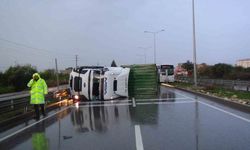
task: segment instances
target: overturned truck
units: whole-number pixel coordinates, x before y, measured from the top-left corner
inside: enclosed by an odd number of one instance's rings
[[[72,70],[70,74],[70,78],[69,83],[71,94],[74,99],[89,100],[103,100],[114,99],[120,97],[128,97],[128,81],[130,68],[116,67],[112,67],[90,66],[84,66]]]
[[[76,100],[105,100],[116,99],[116,98],[133,96],[137,93],[147,90],[147,94],[151,93],[155,94],[157,91],[157,83],[158,79],[156,67],[155,65],[129,65],[131,66],[113,67],[91,66],[85,66],[74,69],[72,71],[70,74],[69,85],[72,98]]]

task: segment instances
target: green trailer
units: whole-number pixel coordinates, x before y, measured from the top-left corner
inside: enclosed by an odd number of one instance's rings
[[[141,99],[149,99],[156,98],[158,94],[158,77],[157,68],[155,64],[147,64],[143,65],[127,65],[122,67],[126,67],[130,68],[129,80],[128,84],[129,90],[129,94],[130,98]]]

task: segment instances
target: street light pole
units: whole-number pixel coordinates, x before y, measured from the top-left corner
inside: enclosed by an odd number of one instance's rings
[[[153,33],[154,37],[154,62],[156,65],[156,33]]]
[[[159,31],[144,31],[144,33],[149,33],[153,34],[154,38],[154,62],[156,65],[156,34],[158,34],[160,32],[166,31],[163,29]]]
[[[75,59],[76,63],[75,61],[76,65],[76,69],[78,66],[78,55],[75,55]]]
[[[194,0],[192,0],[192,9],[193,23],[193,60],[194,64],[193,62],[194,68],[194,84],[196,88],[197,86],[197,70],[196,66],[197,68],[196,61],[196,41],[195,26],[195,7],[194,9],[195,5]]]
[[[56,71],[55,69],[56,74],[57,88],[58,92],[59,90],[59,82],[58,71],[57,58],[55,58],[55,63]]]
[[[146,64],[147,61],[145,60],[147,60],[146,51],[148,48],[152,48],[150,47],[137,47],[144,50],[144,63]]]

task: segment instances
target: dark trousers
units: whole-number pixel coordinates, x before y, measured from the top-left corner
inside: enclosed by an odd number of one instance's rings
[[[34,104],[35,114],[36,116],[35,117],[36,119],[40,119],[40,114],[39,105],[41,109],[41,111],[43,116],[46,116],[45,111],[44,104]]]

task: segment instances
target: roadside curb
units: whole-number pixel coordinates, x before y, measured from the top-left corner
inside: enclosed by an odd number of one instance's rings
[[[163,84],[161,85],[166,86],[170,88],[174,88],[180,90],[194,94],[195,94],[202,97],[207,98],[212,101],[228,106],[232,108],[236,108],[235,109],[250,113],[250,106],[239,103],[232,101],[217,97],[213,96],[198,92],[182,88],[178,87],[170,86]]]

